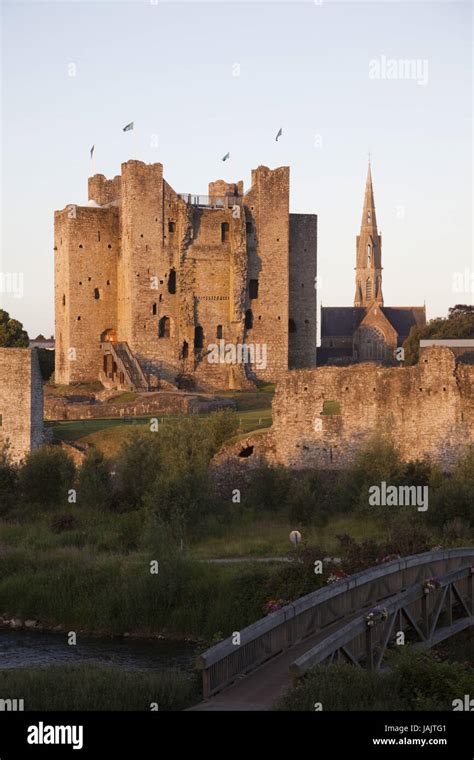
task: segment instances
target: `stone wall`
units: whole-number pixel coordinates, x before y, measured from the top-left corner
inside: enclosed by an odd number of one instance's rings
[[[102,366],[100,342],[105,332],[128,344],[148,374],[173,382],[178,374],[192,375],[201,387],[247,387],[248,379],[275,380],[291,366],[315,366],[316,333],[316,219],[315,215],[289,215],[289,167],[272,170],[262,165],[252,172],[252,186],[244,196],[242,182],[230,183],[218,180],[209,184],[209,198],[197,204],[194,196],[182,199],[163,178],[163,165],[131,161],[122,164],[121,175],[109,181],[101,174],[89,179],[89,206],[71,205],[55,213],[55,249],[56,383],[66,384],[97,379]],[[208,346],[221,339],[227,344],[263,344],[267,352],[267,366],[207,362]],[[289,350],[289,310],[298,326]]]
[[[8,440],[10,446],[9,452],[14,462],[21,461],[30,451],[39,447],[43,441],[43,391],[41,374],[36,350],[8,348],[0,348],[0,447]]]
[[[351,464],[364,444],[377,432],[392,438],[405,461],[427,458],[449,470],[470,444],[474,444],[474,367],[456,363],[454,354],[448,348],[432,348],[424,350],[419,364],[413,367],[385,368],[370,363],[345,368],[327,367],[309,370],[291,371],[278,383],[273,403],[273,420],[272,435],[274,448],[273,461],[297,468],[314,467],[341,469]]]

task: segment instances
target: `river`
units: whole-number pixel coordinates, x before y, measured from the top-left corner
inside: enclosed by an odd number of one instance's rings
[[[60,633],[0,630],[0,670],[5,669],[62,664],[93,664],[108,665],[129,670],[158,671],[167,669],[192,670],[194,666],[196,646],[192,643],[161,640],[150,640],[84,636],[79,634],[76,645],[68,645],[66,632]]]

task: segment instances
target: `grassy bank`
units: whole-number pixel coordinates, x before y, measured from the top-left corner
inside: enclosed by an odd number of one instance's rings
[[[16,669],[0,671],[0,699],[24,699],[24,711],[148,711],[152,709],[151,705],[157,705],[159,711],[183,710],[197,702],[200,696],[197,679],[177,671],[171,671],[156,673],[124,671],[110,667],[91,665],[62,665],[45,667]]]

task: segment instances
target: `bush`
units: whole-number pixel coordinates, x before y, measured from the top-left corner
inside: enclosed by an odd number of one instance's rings
[[[391,672],[376,673],[356,668],[350,664],[320,665],[312,669],[296,688],[288,692],[279,700],[274,709],[292,711],[315,711],[315,703],[320,702],[324,711],[425,710],[453,710],[452,702],[474,692],[474,671],[458,663],[438,663],[430,653],[417,653],[409,650],[393,656]]]
[[[78,500],[79,504],[102,508],[108,508],[111,504],[113,487],[109,464],[105,459],[103,454],[99,449],[95,448],[90,449],[80,469],[78,477]]]
[[[18,480],[18,469],[11,462],[9,454],[9,444],[4,444],[0,451],[0,515],[3,516],[6,514],[15,506]]]
[[[68,503],[68,492],[73,484],[75,473],[75,466],[71,458],[59,447],[47,446],[34,451],[29,454],[20,470],[19,479],[20,488],[24,502],[28,505],[41,506],[63,505]]]

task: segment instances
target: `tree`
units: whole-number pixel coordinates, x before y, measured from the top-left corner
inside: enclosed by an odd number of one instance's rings
[[[469,305],[458,304],[448,310],[448,318],[437,318],[429,321],[425,327],[412,327],[409,335],[403,346],[405,351],[405,361],[409,366],[418,363],[419,353],[419,345],[421,339],[463,339],[474,338],[474,307]]]
[[[23,328],[23,324],[14,319],[11,319],[9,314],[4,310],[0,309],[0,347],[25,348],[29,346],[29,338],[27,333]]]
[[[37,506],[68,505],[68,491],[72,486],[75,474],[75,465],[71,458],[60,448],[56,446],[45,446],[29,453],[20,471],[20,487],[23,498],[25,504]]]

